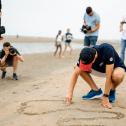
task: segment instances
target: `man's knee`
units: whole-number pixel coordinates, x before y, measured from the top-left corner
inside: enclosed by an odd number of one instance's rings
[[[121,83],[123,81],[125,72],[122,68],[118,68],[114,70],[112,76],[112,81],[116,83]]]
[[[18,61],[18,57],[16,56],[14,56],[13,59],[14,61]]]
[[[77,76],[81,75],[82,72],[78,66],[75,67],[75,72]]]

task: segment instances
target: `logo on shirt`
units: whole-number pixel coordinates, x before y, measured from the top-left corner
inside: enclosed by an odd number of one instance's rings
[[[99,65],[100,67],[103,66],[104,63],[102,61]]]
[[[113,57],[112,56],[109,60],[112,62],[113,61]]]

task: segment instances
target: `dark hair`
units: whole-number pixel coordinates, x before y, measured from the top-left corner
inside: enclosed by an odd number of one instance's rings
[[[90,64],[94,59],[96,53],[96,49],[88,47],[86,47],[82,49],[80,55],[80,60],[85,64]]]
[[[89,14],[92,12],[92,8],[91,7],[87,7],[86,9],[86,13]]]
[[[11,46],[10,42],[4,42],[3,45],[3,47],[6,47]]]

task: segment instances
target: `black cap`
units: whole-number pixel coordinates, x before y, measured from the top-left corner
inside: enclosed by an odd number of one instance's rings
[[[84,64],[90,64],[94,59],[96,52],[96,50],[94,48],[86,47],[82,49],[80,55],[80,59],[83,63]]]

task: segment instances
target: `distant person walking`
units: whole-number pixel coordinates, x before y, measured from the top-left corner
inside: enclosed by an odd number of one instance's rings
[[[121,37],[121,49],[120,56],[123,61],[125,61],[125,55],[126,41],[126,16],[124,17],[123,18],[120,23],[120,27]]]
[[[93,11],[91,7],[87,7],[86,9],[86,13],[84,15],[84,19],[83,17],[84,22],[83,26],[85,29],[85,33],[84,31],[85,35],[84,42],[84,46],[94,46],[96,43],[98,38],[98,34],[100,26],[100,18],[98,14],[94,11]]]
[[[0,1],[0,27],[1,25],[1,17],[2,13],[1,8],[2,10],[2,5],[1,0]],[[0,33],[0,40],[4,39],[3,38]]]
[[[63,52],[63,56],[64,55],[67,49],[68,46],[70,49],[70,56],[72,52],[72,48],[70,44],[71,44],[73,37],[72,33],[70,33],[70,29],[68,28],[66,33],[65,36],[65,47]]]
[[[58,51],[58,49],[60,49],[59,54],[59,58],[61,58],[62,50],[62,43],[63,39],[62,32],[63,31],[59,30],[55,40],[55,45],[56,49],[54,53],[54,55],[55,57]]]

